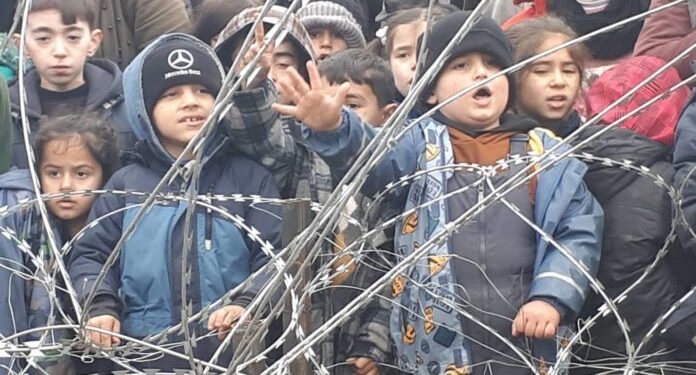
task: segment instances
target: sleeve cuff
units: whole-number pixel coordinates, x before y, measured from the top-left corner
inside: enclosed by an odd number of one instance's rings
[[[534,297],[529,300],[532,301],[541,301],[547,303],[556,309],[559,313],[562,322],[566,322],[569,317],[571,310],[562,303],[556,299],[552,297],[537,296],[539,297]]]
[[[120,314],[121,306],[119,301],[108,295],[100,295],[95,297],[88,315],[90,318],[103,315],[109,315],[117,319],[120,319]]]
[[[340,125],[335,129],[327,131],[315,131],[302,125],[301,133],[304,143],[308,144],[314,151],[321,155],[333,155],[338,148],[341,141],[347,139],[349,136],[349,123],[350,121],[348,112],[344,108],[341,112],[341,118]]]

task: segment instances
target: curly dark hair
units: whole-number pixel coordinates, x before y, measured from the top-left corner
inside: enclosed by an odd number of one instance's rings
[[[102,168],[104,181],[108,180],[119,167],[119,154],[118,137],[112,124],[93,113],[85,113],[81,114],[70,114],[41,119],[37,132],[33,136],[32,143],[38,164],[42,159],[43,146],[52,140],[70,138],[79,136],[87,148]]]

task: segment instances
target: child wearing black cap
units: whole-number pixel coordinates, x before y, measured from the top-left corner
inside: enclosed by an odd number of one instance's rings
[[[157,334],[178,323],[183,309],[192,308],[192,314],[214,303],[230,290],[235,289],[268,262],[272,248],[280,245],[279,207],[261,204],[262,208],[239,202],[212,202],[217,206],[242,219],[245,225],[258,234],[256,242],[227,218],[202,207],[196,207],[190,231],[186,233],[187,202],[178,200],[161,200],[147,211],[121,250],[115,267],[109,268],[103,282],[97,285],[95,281],[126,227],[133,221],[144,197],[133,195],[105,195],[97,198],[89,217],[103,219],[77,243],[69,258],[68,269],[82,304],[95,288],[95,301],[89,306],[84,306],[87,325],[137,338]],[[182,34],[164,35],[151,44],[129,65],[124,74],[126,105],[132,129],[138,140],[136,161],[115,173],[105,186],[107,190],[151,192],[205,123],[222,83],[222,67],[211,48],[196,38]],[[247,159],[225,152],[227,140],[217,125],[203,143],[202,169],[198,180],[193,180],[187,171],[193,155],[184,155],[181,171],[160,193],[180,196],[196,185],[199,192],[210,196],[253,195],[272,198],[279,196],[269,173],[259,165]],[[210,358],[221,342],[208,332],[215,330],[222,339],[266,282],[270,275],[261,273],[212,313],[206,324],[190,323],[191,333],[200,339],[193,350],[196,358]],[[138,366],[166,371],[189,368],[189,362],[168,355],[151,361],[138,361]],[[124,342],[116,337],[87,331],[86,336],[94,344],[107,348]],[[190,269],[185,296],[182,296],[182,258],[186,253]],[[188,235],[195,238],[187,254],[183,247]],[[219,363],[228,363],[231,352],[227,349]]]
[[[569,323],[581,308],[590,284],[586,276],[596,275],[604,213],[581,179],[588,167],[578,160],[566,157],[524,183],[513,183],[512,177],[521,173],[532,155],[540,155],[558,143],[557,137],[539,128],[534,120],[505,113],[514,102],[515,86],[512,76],[503,75],[441,107],[434,116],[415,124],[374,169],[361,189],[364,194],[373,197],[389,184],[396,183],[389,200],[409,214],[398,220],[394,246],[399,260],[421,250],[423,255],[414,266],[394,278],[392,287],[391,332],[399,365],[404,371],[431,374],[528,374],[532,365],[540,369],[555,365],[557,335],[563,337],[562,323]],[[348,88],[329,95],[310,64],[311,87],[291,72],[292,81],[280,81],[296,105],[275,104],[274,109],[303,123],[304,142],[328,163],[336,177],[342,177],[376,132],[349,111],[340,109]],[[456,46],[435,80],[423,92],[419,104],[430,109],[459,92],[490,77],[513,64],[512,47],[498,25],[489,17],[482,17]],[[460,10],[435,23],[426,45],[425,67],[430,67],[471,14]],[[453,232],[451,224],[485,199],[490,204]],[[422,246],[444,232],[452,233],[448,240],[426,248]],[[493,189],[512,182],[513,186],[503,197],[493,196]],[[417,172],[421,173],[404,188],[398,181]],[[505,169],[497,161],[513,158],[527,162],[509,163]],[[476,165],[481,168],[450,168],[451,164]],[[564,253],[583,265],[581,271]],[[545,232],[554,242],[541,237]]]

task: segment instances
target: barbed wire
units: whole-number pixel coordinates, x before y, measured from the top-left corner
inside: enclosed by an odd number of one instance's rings
[[[429,322],[425,310],[415,310],[390,297],[388,290],[397,278],[411,284],[492,335],[515,355],[499,352],[506,365],[529,369],[533,374],[561,374],[563,367],[541,368],[533,355],[478,318],[471,310],[495,315],[457,295],[455,300],[439,298],[436,285],[422,283],[409,273],[433,249],[495,205],[502,204],[573,264],[576,272],[583,274],[603,302],[594,315],[583,319],[570,336],[556,337],[566,343],[558,352],[558,362],[568,363],[571,369],[588,369],[597,373],[654,374],[667,372],[696,373],[696,362],[661,360],[672,351],[663,349],[653,353],[642,353],[670,316],[696,292],[696,287],[665,309],[636,346],[631,336],[631,327],[619,308],[633,291],[665,261],[680,227],[696,238],[680,205],[685,183],[676,189],[648,165],[639,165],[628,159],[617,160],[585,152],[582,148],[675,91],[694,83],[696,75],[689,76],[590,136],[579,140],[579,134],[694,51],[696,45],[687,48],[597,115],[582,123],[574,133],[541,154],[510,158],[489,166],[454,164],[416,172],[384,187],[358,218],[346,213],[346,208],[365,183],[370,172],[416,124],[449,103],[504,75],[511,74],[548,55],[683,3],[687,0],[676,0],[562,44],[523,61],[461,91],[407,125],[402,125],[422,92],[449,59],[451,49],[465,37],[491,0],[483,0],[430,68],[417,64],[425,72],[414,80],[411,91],[383,128],[356,158],[350,170],[325,202],[238,195],[200,195],[197,184],[204,165],[203,145],[234,104],[232,95],[257,74],[263,47],[249,64],[241,68],[242,59],[252,47],[253,30],[276,2],[266,0],[227,75],[207,122],[151,192],[124,191],[103,189],[41,195],[30,142],[31,128],[26,115],[26,94],[20,102],[23,133],[35,195],[40,198],[24,200],[13,206],[0,207],[0,221],[30,211],[38,212],[51,257],[46,260],[34,253],[30,244],[10,227],[0,225],[0,235],[14,246],[33,268],[13,259],[0,258],[0,267],[25,281],[39,284],[48,293],[49,309],[46,326],[28,329],[0,339],[0,358],[13,359],[6,372],[22,374],[28,372],[51,373],[42,368],[42,359],[70,356],[86,361],[104,358],[131,373],[146,373],[141,368],[153,359],[167,356],[187,361],[193,374],[240,373],[290,374],[291,363],[303,358],[316,373],[325,374],[350,363],[340,361],[326,367],[316,345],[334,334],[341,325],[359,316],[361,309],[377,299]],[[669,232],[650,263],[628,287],[613,297],[599,279],[566,248],[526,216],[505,197],[566,158],[573,158],[652,180],[671,200],[673,207]],[[86,326],[86,312],[90,311],[98,285],[104,280],[107,271],[118,262],[120,252],[152,207],[176,201],[186,203],[182,252],[180,296],[182,304],[178,322],[155,335],[138,338]],[[187,300],[193,277],[188,259],[195,245],[192,223],[197,208],[208,209],[233,224],[269,258],[268,263],[219,299],[195,312]],[[421,209],[483,185],[490,192],[407,256],[392,260],[374,239]],[[103,266],[87,299],[81,305],[62,259],[106,218],[134,209],[136,213]],[[253,210],[262,210],[262,205],[290,206],[297,203],[309,203],[315,219],[285,247],[277,250],[240,216],[221,206],[226,202],[246,203]],[[95,219],[60,247],[44,201],[84,195],[134,197],[142,201]],[[476,175],[476,182],[374,223],[373,219],[392,193],[440,171]],[[234,325],[211,358],[196,358],[195,345],[218,332],[198,335],[194,327],[204,323],[215,309],[225,305],[255,280],[268,272],[272,275],[239,320],[247,323]],[[311,307],[313,295],[341,290],[355,291],[355,296],[318,327],[303,326],[300,318]],[[622,354],[596,346],[584,337],[600,319],[613,319],[626,344]],[[91,346],[84,341],[85,330],[117,336],[124,344],[109,350]],[[336,282],[352,269],[352,274],[370,269],[380,274],[370,285],[358,286]],[[264,47],[271,45],[302,1],[293,0],[278,25],[266,36]],[[26,18],[32,0],[20,0],[12,30],[26,30]],[[340,219],[359,234],[341,247],[336,241]],[[286,313],[290,319],[272,343],[264,343],[274,320]],[[606,352],[609,357],[600,361],[582,358],[577,353],[578,346]],[[24,93],[24,32],[21,33],[19,78],[20,92]],[[188,182],[184,194],[162,192],[177,179]],[[264,364],[272,353],[289,343],[293,334],[296,340],[273,364]],[[515,167],[516,173],[499,186],[492,183],[492,178]],[[453,330],[473,343],[488,345],[460,330]],[[219,363],[225,351],[235,352],[229,363]],[[71,332],[70,339],[57,340],[54,332]],[[428,2],[428,26],[435,1]],[[499,289],[483,272],[494,291]],[[62,295],[67,296],[71,304],[65,307]],[[396,366],[392,363],[382,363],[382,369]],[[185,162],[183,156],[190,153],[195,157]],[[231,345],[234,338],[247,345]],[[449,257],[471,262],[458,254]]]

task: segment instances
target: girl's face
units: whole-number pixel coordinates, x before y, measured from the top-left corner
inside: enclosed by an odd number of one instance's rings
[[[518,110],[531,116],[543,123],[556,122],[565,118],[572,109],[580,87],[581,77],[580,69],[570,54],[568,49],[563,49],[533,63],[520,74],[518,82],[518,95],[517,106]],[[549,36],[539,48],[537,53],[548,50],[569,40],[566,36],[555,34]]]
[[[56,139],[46,142],[43,147],[41,160],[39,166],[39,175],[43,194],[48,194],[62,193],[83,190],[92,190],[101,188],[103,184],[103,170],[86,145],[80,135],[76,134],[69,137]],[[84,224],[95,197],[91,195],[76,195],[67,197],[52,199],[47,202],[47,206],[50,212],[59,219],[65,221],[69,228],[73,224]]]
[[[390,32],[391,36],[391,49],[389,52],[389,61],[394,77],[395,84],[397,89],[402,96],[406,96],[409,90],[416,68],[417,50],[417,40],[420,34],[425,30],[426,22],[422,21],[418,21],[408,24],[400,25],[393,28]]]

